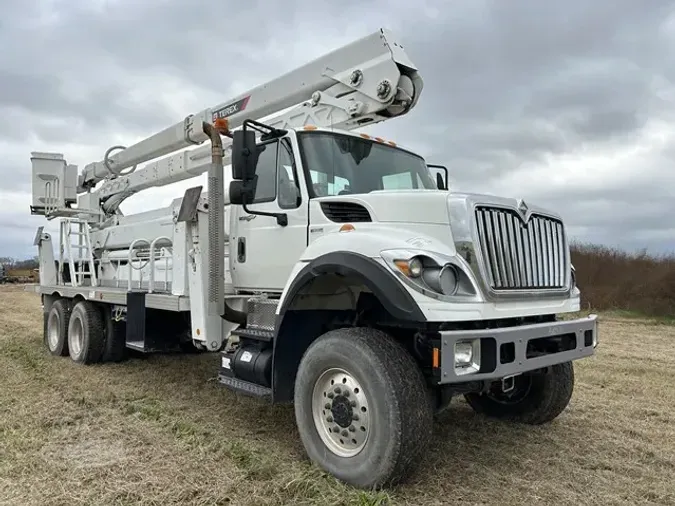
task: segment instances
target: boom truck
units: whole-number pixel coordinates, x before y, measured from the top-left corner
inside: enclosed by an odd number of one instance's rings
[[[573,360],[593,355],[597,344],[596,316],[562,320],[557,315],[580,310],[565,228],[559,215],[519,199],[453,192],[447,189],[447,169],[427,164],[422,156],[391,141],[357,132],[358,128],[408,114],[420,99],[423,80],[399,41],[388,30],[380,30],[213,108],[205,109],[133,145],[110,147],[100,161],[86,165],[81,173],[58,153],[32,152],[33,198],[30,212],[60,221],[56,253],[51,235],[40,226],[35,237],[40,262],[39,283],[34,289],[42,296],[45,344],[51,353],[84,364],[121,360],[128,349],[146,352],[201,350],[220,353],[218,374],[221,384],[237,392],[293,405],[300,438],[310,459],[337,478],[361,488],[394,484],[412,471],[430,441],[433,415],[447,407],[453,396],[463,396],[473,409],[488,416],[535,424],[551,422],[569,403],[574,385]],[[119,205],[134,193],[206,174],[208,187],[190,187],[167,207],[126,216]],[[224,166],[230,164],[232,177],[226,193]]]

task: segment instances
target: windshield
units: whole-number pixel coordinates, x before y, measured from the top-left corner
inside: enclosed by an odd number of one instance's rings
[[[311,132],[301,132],[298,136],[303,164],[311,179],[310,195],[316,197],[364,193],[380,190],[399,189],[437,189],[436,185],[429,172],[424,159],[401,149],[367,139],[328,132]]]

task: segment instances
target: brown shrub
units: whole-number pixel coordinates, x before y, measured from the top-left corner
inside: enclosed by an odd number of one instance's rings
[[[651,316],[675,316],[675,254],[667,255],[649,255],[644,251],[632,253],[599,245],[578,243],[572,243],[571,248],[572,262],[576,271],[578,285],[582,293],[582,307],[598,310],[620,310],[640,313]]]

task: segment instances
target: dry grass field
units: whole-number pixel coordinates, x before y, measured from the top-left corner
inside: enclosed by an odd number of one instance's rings
[[[256,400],[238,396],[218,386],[215,378],[217,355],[137,357],[121,364],[80,367],[65,358],[51,357],[42,345],[42,320],[38,296],[14,287],[0,289],[0,504],[18,506],[43,505],[305,505],[446,504],[545,505],[675,504],[675,327],[651,321],[602,317],[599,356],[578,363],[575,395],[569,409],[548,427],[513,426],[479,418],[460,399],[435,425],[435,442],[421,470],[405,484],[387,492],[372,493],[353,490],[318,472],[306,460],[295,429],[292,407],[271,407]]]

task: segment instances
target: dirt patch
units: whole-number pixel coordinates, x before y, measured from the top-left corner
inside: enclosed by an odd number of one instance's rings
[[[125,461],[127,457],[125,449],[117,442],[102,438],[69,442],[60,444],[54,443],[50,443],[46,445],[42,452],[42,457],[46,462],[47,465],[57,465],[72,468],[90,469],[116,465]]]

